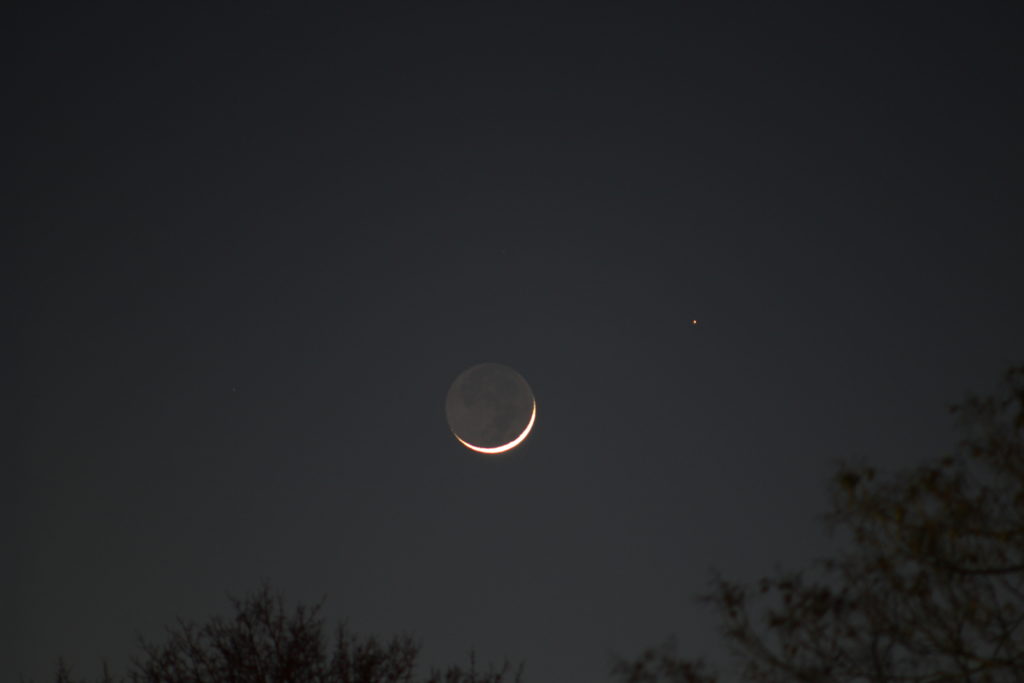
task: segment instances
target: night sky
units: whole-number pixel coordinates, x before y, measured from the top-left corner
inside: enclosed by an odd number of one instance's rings
[[[524,660],[531,683],[607,680],[610,659],[675,636],[682,654],[714,652],[716,619],[693,601],[715,568],[742,580],[801,564],[831,547],[820,524],[830,473],[841,458],[907,466],[951,450],[956,436],[945,408],[971,391],[989,392],[1009,363],[1024,361],[1024,4],[864,4],[583,3],[562,12],[549,3],[340,3],[307,7],[162,3],[42,5],[10,17],[7,165],[12,168],[2,249],[6,330],[15,354],[5,373],[9,422],[0,472],[6,517],[0,614],[0,677],[49,679],[61,655],[82,675],[97,676],[102,656],[123,672],[139,634],[159,639],[164,623],[228,612],[227,594],[242,594],[267,581],[293,603],[327,599],[324,615],[361,633],[411,632],[423,640],[425,664],[464,663],[471,647],[481,660]],[[539,406],[535,428],[525,444],[504,456],[481,456],[459,445],[445,423],[444,396],[460,371],[486,360],[510,365],[529,381]]]

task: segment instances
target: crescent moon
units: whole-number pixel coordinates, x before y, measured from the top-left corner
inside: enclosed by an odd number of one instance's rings
[[[504,452],[514,448],[527,438],[534,424],[536,417],[536,402],[534,401],[532,405],[532,412],[529,422],[522,433],[515,439],[503,445],[495,447],[482,447],[474,445],[466,441],[453,432],[456,439],[469,449],[482,453],[489,454],[495,454]]]

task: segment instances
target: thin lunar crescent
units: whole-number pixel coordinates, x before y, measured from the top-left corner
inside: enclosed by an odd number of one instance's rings
[[[445,404],[446,416],[453,435],[464,446],[476,452],[487,454],[505,453],[519,445],[528,437],[536,421],[537,407],[531,388],[523,376],[513,369],[499,363],[481,363],[465,370],[456,377],[449,390]]]
[[[453,435],[466,447],[478,452],[489,454],[495,454],[504,452],[514,448],[527,438],[532,428],[536,418],[536,403],[534,402],[530,420],[525,429],[517,438],[507,444],[492,448],[479,447],[469,443],[464,440],[456,434]]]

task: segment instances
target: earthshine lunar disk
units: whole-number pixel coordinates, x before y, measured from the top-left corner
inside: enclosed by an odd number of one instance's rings
[[[446,400],[446,414],[449,426],[456,439],[466,447],[479,453],[494,454],[506,452],[521,444],[528,437],[536,418],[536,403],[530,386],[520,374],[511,368],[497,363],[483,363],[469,368],[458,375],[449,389]]]

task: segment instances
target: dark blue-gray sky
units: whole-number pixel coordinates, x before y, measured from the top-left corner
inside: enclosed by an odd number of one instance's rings
[[[413,632],[423,639],[427,662],[455,662],[474,646],[482,659],[524,658],[533,683],[605,679],[609,653],[630,653],[675,634],[683,652],[701,653],[715,644],[714,617],[691,603],[713,567],[745,579],[799,563],[828,547],[818,522],[832,465],[841,457],[907,465],[950,449],[955,437],[943,408],[970,390],[986,392],[1024,349],[1022,9],[1013,3],[922,4],[592,3],[557,12],[550,4],[429,3],[276,7],[161,4],[43,6],[15,15],[10,97],[13,226],[3,248],[6,320],[14,345],[2,479],[7,520],[0,629],[2,676],[49,677],[58,654],[91,676],[104,655],[123,668],[139,633],[155,638],[177,616],[200,619],[226,609],[225,592],[243,593],[266,579],[296,601],[328,596],[327,615],[365,633]],[[444,420],[444,395],[457,372],[482,360],[511,364],[531,382],[541,410],[527,445],[503,459],[474,456],[452,439]]]

